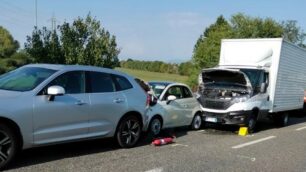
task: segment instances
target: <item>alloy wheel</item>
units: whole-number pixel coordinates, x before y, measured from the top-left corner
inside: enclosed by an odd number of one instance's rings
[[[133,146],[138,140],[140,135],[140,124],[138,120],[134,119],[129,119],[125,121],[124,125],[121,130],[120,133],[120,138],[123,143],[129,147],[129,146]]]
[[[6,162],[8,159],[12,151],[12,141],[10,137],[5,132],[1,131],[0,132],[0,164],[6,163]]]

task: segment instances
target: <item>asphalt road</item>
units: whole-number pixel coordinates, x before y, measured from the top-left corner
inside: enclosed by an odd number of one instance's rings
[[[172,134],[176,135],[175,143],[158,147],[150,145],[152,138],[149,136],[144,137],[141,142],[137,147],[130,149],[120,149],[112,139],[107,139],[65,144],[27,150],[22,152],[10,166],[8,171],[114,171],[152,172],[171,171],[273,171],[277,172],[288,171],[306,171],[306,117],[301,117],[297,116],[291,118],[290,125],[283,128],[277,128],[271,121],[263,121],[258,124],[259,132],[245,137],[237,136],[238,127],[232,127],[216,126],[212,125],[199,131],[190,131],[185,128],[181,128],[164,132],[164,135]]]

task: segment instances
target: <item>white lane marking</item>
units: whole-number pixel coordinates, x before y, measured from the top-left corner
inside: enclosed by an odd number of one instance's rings
[[[275,136],[270,136],[256,140],[248,142],[243,144],[238,145],[231,147],[234,149],[236,149],[248,146],[261,142],[275,138],[277,137]]]
[[[171,145],[172,147],[181,146],[188,147],[188,145],[180,144],[173,144]]]
[[[160,168],[155,168],[144,172],[162,172],[163,170],[163,168],[161,166]]]
[[[306,129],[306,126],[298,128],[295,130],[298,131]]]
[[[254,157],[250,157],[242,155],[237,155],[237,157],[251,160],[252,162],[256,161],[256,158]]]

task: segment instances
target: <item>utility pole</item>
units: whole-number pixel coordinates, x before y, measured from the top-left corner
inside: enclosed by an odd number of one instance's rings
[[[53,31],[56,30],[57,25],[56,24],[57,20],[58,21],[55,16],[53,12],[53,14],[51,18],[51,19],[48,20],[48,22],[51,22],[51,28]]]
[[[37,0],[35,0],[35,25],[37,29]]]

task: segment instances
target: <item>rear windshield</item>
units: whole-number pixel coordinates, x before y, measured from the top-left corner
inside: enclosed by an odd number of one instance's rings
[[[46,69],[47,68],[31,67],[23,67],[25,68],[20,68],[13,71],[0,76],[0,89],[14,91],[28,91],[32,90],[49,77],[56,72],[56,70]]]

